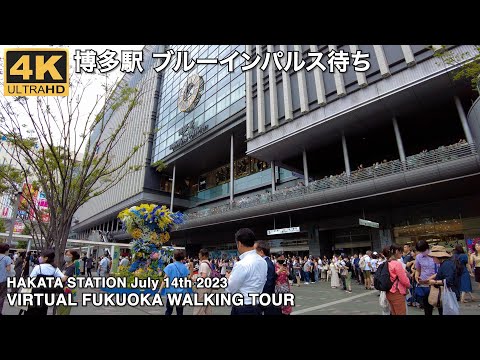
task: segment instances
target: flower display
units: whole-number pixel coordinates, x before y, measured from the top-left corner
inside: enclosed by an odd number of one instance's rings
[[[170,246],[164,246],[170,239],[170,231],[177,225],[183,223],[184,220],[182,212],[171,212],[165,205],[145,204],[141,204],[138,206],[134,206],[119,212],[118,217],[122,222],[122,228],[132,236],[133,240],[131,246],[133,257],[133,262],[128,269],[122,269],[123,272],[127,271],[133,275],[128,278],[139,277],[144,278],[146,274],[159,276],[160,272],[169,262],[173,257],[174,248]]]

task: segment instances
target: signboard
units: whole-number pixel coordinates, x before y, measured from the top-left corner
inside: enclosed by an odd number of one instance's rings
[[[170,149],[174,151],[181,147],[181,146],[185,145],[208,130],[209,125],[205,124],[200,124],[202,125],[197,126],[194,121],[193,121],[188,124],[183,126],[178,132],[178,134],[181,138],[170,145]]]
[[[282,234],[295,233],[300,232],[300,227],[292,227],[288,228],[276,229],[271,230],[267,230],[267,235],[275,235]]]
[[[19,234],[24,230],[25,226],[23,222],[17,221],[16,221],[14,225],[14,227],[13,232]]]
[[[359,219],[359,225],[361,225],[374,228],[379,228],[379,223],[363,219]]]

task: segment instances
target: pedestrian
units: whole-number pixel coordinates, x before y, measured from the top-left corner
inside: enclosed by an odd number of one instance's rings
[[[472,293],[472,286],[470,276],[474,277],[473,272],[468,262],[468,257],[465,253],[463,247],[460,245],[456,245],[454,251],[454,256],[457,263],[458,271],[460,274],[460,300],[462,303],[466,303],[465,297],[468,293],[471,302],[476,301],[476,300]]]
[[[392,288],[385,294],[390,305],[391,315],[406,315],[407,308],[406,307],[406,298],[407,290],[410,286],[410,281],[401,263],[398,261],[401,257],[403,253],[403,248],[399,245],[394,243],[390,247],[390,258],[387,264],[390,276],[390,280],[392,283]]]
[[[345,279],[346,287],[346,292],[351,293],[352,293],[351,280],[353,276],[353,267],[354,269],[352,262],[348,257],[349,256],[345,256],[344,259],[345,264],[344,267],[346,268],[347,272]]]
[[[119,266],[126,267],[130,266],[129,265],[129,260],[127,256],[124,256],[121,260],[119,264]]]
[[[267,275],[268,267],[266,261],[254,250],[255,236],[252,230],[246,228],[242,228],[235,233],[235,238],[237,249],[240,255],[240,260],[235,263],[231,273],[227,273],[228,285],[225,291],[229,293],[241,293],[244,299],[243,306],[232,306],[231,315],[261,315],[261,310],[257,304],[253,302],[249,294],[261,294],[267,279]]]
[[[470,259],[470,264],[471,268],[474,268],[474,274],[475,282],[480,283],[480,243],[478,240],[474,248],[475,249],[474,253],[471,254]]]
[[[275,294],[287,294],[291,292],[290,285],[288,280],[289,272],[288,268],[285,262],[285,258],[283,254],[278,256],[275,266],[276,279],[275,284]],[[292,311],[292,306],[288,305],[289,306],[280,306],[280,314],[286,315],[290,315]]]
[[[86,262],[86,269],[87,277],[92,277],[92,275],[91,271],[93,267],[93,258],[92,256],[88,256]]]
[[[55,260],[55,251],[52,249],[45,249],[37,258],[39,264],[35,266],[30,275],[31,278],[39,279],[40,278],[61,278],[64,283],[68,279],[56,265]],[[48,307],[42,299],[40,299],[35,306],[29,306],[24,315],[47,315]],[[32,294],[38,293],[42,294],[63,293],[63,287],[57,288],[48,287],[46,288],[36,288],[32,289]]]
[[[364,267],[363,271],[365,283],[365,289],[370,290],[372,289],[371,270],[372,270],[371,263],[371,259],[372,251],[368,250],[365,255],[363,259],[364,261]]]
[[[74,250],[68,250],[65,252],[64,259],[65,262],[62,271],[66,277],[75,277],[80,276],[81,272],[76,265],[76,261],[80,258],[80,254]],[[59,305],[56,309],[56,315],[70,315],[71,310],[72,306],[63,305]],[[67,294],[72,293],[72,298],[76,296],[77,289],[71,289],[65,286],[64,289],[64,293]]]
[[[415,280],[417,284],[415,290],[416,299],[423,308],[425,316],[429,316],[433,314],[433,306],[428,301],[428,297],[430,292],[429,279],[438,271],[438,265],[434,262],[433,258],[428,256],[429,252],[430,252],[428,243],[422,239],[416,243],[416,248],[418,252],[415,261]]]
[[[304,280],[305,280],[304,284],[307,285],[309,284],[310,280],[310,275],[311,269],[310,262],[306,256],[305,255],[303,268],[304,276]]]
[[[82,262],[82,266],[83,264],[81,272],[82,277],[84,274],[85,276],[86,270],[86,265],[88,257],[87,256],[85,252],[83,255]]]
[[[374,289],[373,283],[374,284],[375,275],[378,265],[378,253],[374,251],[371,257],[371,288]]]
[[[275,292],[276,280],[277,276],[276,271],[276,266],[271,259],[270,254],[270,247],[267,241],[261,240],[255,242],[254,247],[258,255],[259,255],[266,261],[267,265],[267,278],[262,292],[270,295],[271,297]],[[271,304],[266,306],[260,306],[263,315],[281,315],[281,308]]]
[[[105,255],[101,260],[99,263],[97,273],[102,277],[108,277],[109,272],[110,262],[108,256]]]
[[[293,269],[296,282],[296,286],[299,287],[301,282],[301,267],[299,261],[297,257],[294,257],[293,260],[292,267]]]
[[[11,266],[13,262],[11,258],[6,254],[9,250],[10,246],[6,243],[0,243],[0,315],[2,315],[4,301],[7,295],[7,276],[11,271]]]
[[[336,288],[341,286],[340,278],[339,277],[338,266],[335,260],[335,258],[333,258],[330,263],[330,270],[331,282],[331,286],[332,288]]]
[[[199,251],[199,262],[198,277],[205,278],[203,279],[210,277],[211,271],[211,265],[208,260],[209,256],[209,251],[204,248]],[[207,305],[195,306],[193,310],[193,315],[212,315],[212,308],[208,303]],[[206,294],[212,293],[213,289],[204,287],[206,288],[198,288],[197,291],[198,296],[198,300],[203,303]]]
[[[165,286],[165,294],[186,294],[189,288],[177,286],[177,287],[171,285],[167,287],[165,281],[167,277],[170,283],[176,279],[188,279],[190,274],[189,270],[187,268],[183,262],[185,258],[185,254],[183,250],[177,249],[174,252],[173,257],[175,261],[166,266],[163,271],[165,276],[160,289],[160,293]],[[176,315],[180,316],[183,315],[184,307],[175,305],[170,302],[167,295],[166,306],[166,310],[165,315],[173,315],[174,306],[176,309]]]
[[[361,253],[359,253],[358,258],[358,260],[355,266],[356,266],[357,273],[358,277],[357,280],[360,285],[362,285],[365,283],[364,279],[364,275],[363,271],[365,266],[364,257],[365,256]]]
[[[453,291],[456,295],[457,301],[460,300],[460,293],[459,289],[460,283],[460,276],[462,275],[457,273],[457,268],[455,262],[443,246],[436,245],[432,247],[431,251],[428,254],[438,266],[438,270],[436,274],[432,275],[428,282],[431,286],[440,287],[444,291],[443,287],[445,279],[447,287]],[[439,315],[443,315],[443,311],[442,302],[440,302],[440,307],[438,307]]]

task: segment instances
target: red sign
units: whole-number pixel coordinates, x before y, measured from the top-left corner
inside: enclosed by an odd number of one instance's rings
[[[24,230],[25,226],[23,222],[16,221],[15,223],[13,232],[16,233],[20,233]]]

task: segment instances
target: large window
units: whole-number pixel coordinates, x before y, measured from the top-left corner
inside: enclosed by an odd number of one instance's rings
[[[198,179],[198,187],[192,188],[191,195],[195,195],[196,191],[194,190],[202,191],[230,182],[230,165],[227,164],[202,175]],[[234,161],[234,179],[238,179],[264,170],[269,168],[269,164],[265,162],[246,156]]]
[[[244,59],[238,55],[234,62],[234,71],[229,73],[227,65],[196,65],[188,72],[184,72],[181,68],[178,72],[172,71],[177,59],[173,57],[164,72],[163,82],[161,86],[161,99],[158,106],[156,128],[158,129],[155,138],[155,145],[153,151],[152,162],[162,159],[172,153],[170,146],[181,138],[178,130],[193,121],[197,127],[206,124],[210,130],[233,115],[231,106],[240,101],[245,102],[245,76],[241,71],[240,67]],[[189,60],[200,58],[209,59],[217,58],[223,59],[235,51],[242,53],[245,45],[173,45],[169,47],[175,51],[188,51]],[[186,83],[192,78],[194,74],[198,75],[203,83],[203,90],[199,99],[188,112],[179,110],[178,100]]]

